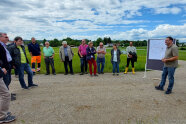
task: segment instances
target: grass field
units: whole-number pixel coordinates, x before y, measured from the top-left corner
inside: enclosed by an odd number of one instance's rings
[[[135,70],[138,71],[143,71],[145,68],[146,58],[146,54],[147,50],[142,48],[137,48],[138,60],[136,64],[135,62]],[[64,68],[64,64],[60,61],[59,54],[59,47],[54,47],[55,54],[54,61],[56,72],[57,73],[63,73],[65,72]],[[79,73],[80,71],[80,61],[79,57],[77,53],[78,52],[78,48],[72,48],[73,52],[74,52],[73,63],[73,69],[75,73]],[[106,59],[104,72],[112,72],[112,65],[110,59],[111,61],[111,57],[110,52],[112,48],[108,48],[107,51],[107,53],[105,57]],[[119,67],[120,65],[120,72],[123,72],[126,65],[126,58],[127,58],[125,54],[122,54],[121,57],[121,61]],[[179,50],[179,59],[182,60],[186,60],[186,51],[182,50]],[[42,54],[41,71],[40,73],[46,73],[45,65],[43,56]],[[27,49],[26,48],[27,55],[29,60],[30,60],[30,56]],[[125,48],[120,48],[121,51],[125,50]],[[131,64],[130,67],[128,68],[131,68]],[[131,69],[128,70],[131,71]]]

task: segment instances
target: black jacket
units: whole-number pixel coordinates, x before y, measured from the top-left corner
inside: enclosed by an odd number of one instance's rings
[[[0,60],[1,68],[5,68],[7,70],[11,69],[11,63],[12,65],[11,61],[10,64],[7,60],[6,51],[2,45],[0,43]]]
[[[134,62],[137,62],[137,54],[134,52],[129,52],[130,55],[132,55],[132,60],[133,58]]]
[[[14,44],[15,45],[10,46],[9,49],[10,53],[12,57],[12,64],[17,67],[18,66],[22,65],[21,64],[21,56],[19,48]],[[29,63],[28,59],[26,55],[25,48],[22,44],[21,46],[23,51],[25,55],[27,63]]]

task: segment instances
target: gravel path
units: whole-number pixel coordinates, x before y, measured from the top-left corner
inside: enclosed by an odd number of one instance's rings
[[[143,72],[137,72],[134,76],[131,72],[126,75],[122,73],[118,76],[114,76],[110,73],[107,73],[98,77],[91,77],[88,75],[81,76],[77,74],[72,76],[70,75],[66,76],[62,74],[46,76],[44,75],[37,75],[33,77],[36,84],[39,84],[39,87],[26,90],[21,89],[18,80],[12,76],[12,82],[10,88],[12,92],[17,94],[17,100],[12,102],[10,109],[13,114],[17,116],[16,124],[91,124],[136,124],[143,124],[141,123],[149,124],[185,124],[186,122],[186,61],[179,61],[180,67],[176,70],[175,77],[175,86],[171,95],[165,95],[163,91],[155,91],[154,86],[159,84],[161,73],[160,71],[151,71],[147,72],[147,78],[143,79]],[[168,83],[167,81],[165,89],[166,89]]]

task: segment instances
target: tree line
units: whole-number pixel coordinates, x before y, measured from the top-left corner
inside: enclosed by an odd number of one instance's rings
[[[63,41],[67,41],[68,45],[73,46],[79,46],[81,44],[81,40],[73,39],[69,37],[66,38],[61,40],[56,39],[56,38],[52,40],[48,40],[45,39],[41,40],[37,40],[38,43],[44,45],[45,42],[48,41],[50,44],[50,46],[55,47],[61,46],[61,45]],[[97,38],[97,40],[93,41],[94,46],[97,46],[95,47],[99,46],[99,43],[102,42],[104,43],[104,45],[112,46],[112,44],[118,44],[119,46],[126,47],[130,45],[128,44],[132,41],[126,40],[113,40],[109,37],[105,37],[103,38]],[[134,41],[133,44],[134,46],[139,47],[147,46],[147,40],[141,40],[143,41],[137,40],[139,41]],[[32,41],[26,40],[25,43],[26,44],[30,43]],[[180,44],[178,40],[176,41],[178,46],[180,45],[178,44]],[[85,39],[87,42],[87,44],[90,40],[89,39]]]

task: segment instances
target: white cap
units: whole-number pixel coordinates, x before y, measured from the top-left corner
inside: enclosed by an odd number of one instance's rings
[[[63,41],[62,43],[63,45],[68,43],[66,42],[68,41]]]

